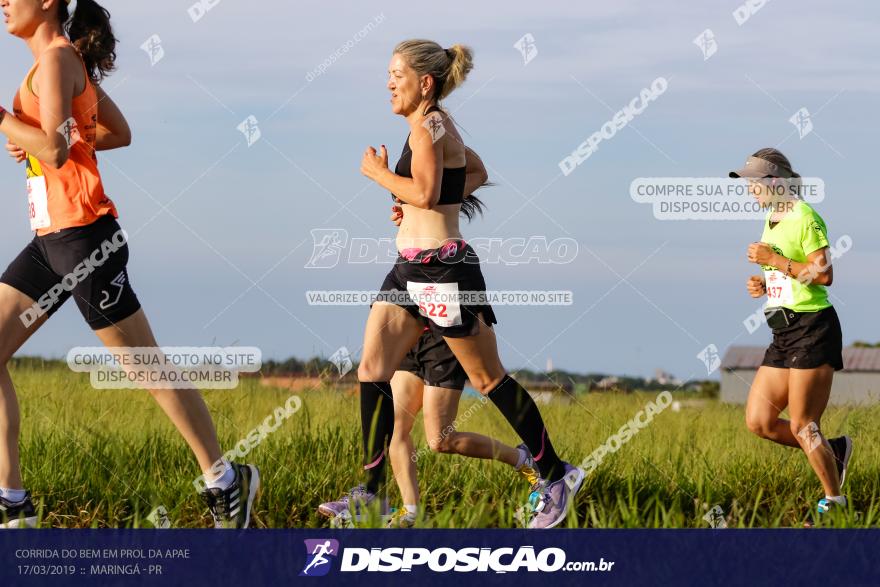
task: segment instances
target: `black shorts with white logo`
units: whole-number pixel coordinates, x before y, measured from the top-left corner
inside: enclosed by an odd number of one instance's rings
[[[416,346],[410,350],[398,368],[398,370],[412,373],[422,379],[425,385],[459,391],[463,390],[467,377],[464,370],[444,339],[428,328],[421,336]]]
[[[773,329],[773,339],[765,354],[762,365],[775,368],[812,369],[827,364],[838,370],[843,370],[842,345],[842,331],[838,316],[833,306],[816,312],[796,312],[786,310],[790,317],[791,324],[783,328]]]
[[[399,254],[394,266],[383,282],[378,300],[391,302],[403,308],[440,337],[461,338],[476,335],[479,331],[480,316],[486,325],[491,326],[497,323],[493,308],[482,299],[469,298],[460,303],[423,303],[421,309],[409,295],[408,284],[419,284],[423,288],[436,288],[439,294],[450,296],[449,291],[466,292],[473,294],[485,293],[486,285],[481,271],[479,259],[474,250],[463,241],[453,241],[437,249],[425,249],[408,259]]]
[[[44,315],[52,315],[72,296],[90,328],[97,330],[117,323],[137,312],[141,306],[131,286],[126,267],[130,256],[126,236],[113,216],[104,216],[90,225],[65,229],[43,236],[36,236],[9,266],[0,278],[0,282],[8,285],[33,299],[35,304],[21,315],[21,319],[27,327]]]

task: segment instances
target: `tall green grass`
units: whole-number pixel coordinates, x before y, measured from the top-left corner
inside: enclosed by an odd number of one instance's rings
[[[93,390],[86,376],[55,368],[19,367],[13,371],[22,409],[21,449],[25,482],[41,508],[44,527],[149,527],[146,517],[157,505],[165,506],[174,527],[207,527],[211,523],[191,483],[200,473],[186,445],[146,392]],[[803,454],[756,438],[745,430],[742,408],[707,400],[700,403],[684,401],[680,412],[668,409],[587,477],[568,527],[649,528],[708,527],[702,518],[708,508],[720,504],[731,527],[799,527],[809,518],[822,491]],[[263,486],[253,525],[257,527],[319,527],[327,523],[315,513],[320,502],[336,498],[360,480],[361,454],[357,397],[329,389],[299,393],[304,406],[246,458],[261,469]],[[516,527],[515,511],[527,501],[528,489],[507,465],[421,451],[418,463],[422,493],[423,528]],[[822,424],[827,435],[850,434],[856,443],[846,487],[851,506],[834,524],[842,527],[878,526],[880,499],[880,408],[830,408]],[[541,407],[558,453],[577,464],[654,398],[654,394],[588,394],[567,405]],[[224,449],[229,449],[288,399],[292,392],[264,387],[250,378],[237,390],[205,392]],[[474,409],[464,428],[485,433],[515,446],[519,441],[490,402]],[[415,431],[417,448],[426,445],[420,424]],[[395,487],[391,487],[392,504],[400,501]],[[461,412],[473,404],[465,398]]]

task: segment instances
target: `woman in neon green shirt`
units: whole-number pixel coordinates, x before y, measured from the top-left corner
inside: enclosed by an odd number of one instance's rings
[[[835,310],[828,300],[827,289],[834,279],[825,223],[815,210],[796,195],[800,178],[784,155],[776,149],[764,148],[749,157],[744,167],[729,176],[748,178],[751,194],[768,210],[761,241],[748,246],[748,260],[761,266],[763,273],[748,278],[747,290],[753,298],[767,297],[766,316],[773,333],[773,340],[756,375],[749,394],[746,410],[746,422],[749,429],[759,436],[783,445],[802,449],[824,488],[825,498],[819,501],[817,512],[821,515],[835,507],[846,506],[846,498],[840,493],[852,449],[852,440],[847,436],[826,440],[821,431],[820,421],[829,399],[834,371],[843,368],[841,327]],[[791,421],[778,417],[787,406]]]

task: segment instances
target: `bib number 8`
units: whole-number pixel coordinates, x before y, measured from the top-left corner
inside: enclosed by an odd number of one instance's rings
[[[32,177],[27,179],[28,209],[31,231],[51,227],[51,222],[48,209],[48,191],[45,177],[41,176]]]

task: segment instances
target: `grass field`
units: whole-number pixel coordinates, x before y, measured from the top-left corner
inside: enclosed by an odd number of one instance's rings
[[[209,527],[210,520],[191,484],[199,471],[187,447],[146,392],[92,390],[87,377],[58,367],[42,370],[20,367],[12,371],[22,407],[22,455],[25,483],[43,509],[44,527],[150,527],[145,518],[154,507],[164,505],[174,527]],[[731,527],[801,527],[823,494],[802,453],[758,440],[744,429],[742,408],[707,400],[696,407],[687,401],[679,412],[667,409],[587,478],[568,523],[570,527],[622,528],[643,527],[708,527],[702,518],[708,506],[721,505]],[[255,527],[313,527],[327,525],[315,512],[318,503],[337,497],[359,479],[361,449],[356,397],[327,390],[300,392],[304,406],[249,454],[247,460],[260,466],[264,488],[255,512]],[[503,464],[430,453],[427,449],[420,451],[419,467],[425,527],[516,527],[515,510],[527,500],[528,488]],[[847,432],[856,440],[846,489],[852,507],[835,524],[852,527],[877,526],[880,515],[880,407],[829,409],[822,426],[829,436]],[[568,405],[552,405],[541,408],[559,454],[577,464],[656,396],[652,394],[589,394]],[[252,378],[235,391],[206,392],[224,449],[228,450],[287,400],[292,392],[262,387]],[[491,404],[462,400],[462,412],[473,406],[463,429],[487,433],[515,446],[517,439]],[[416,443],[424,449],[425,441],[418,426]],[[392,504],[399,503],[396,487],[392,489]]]

